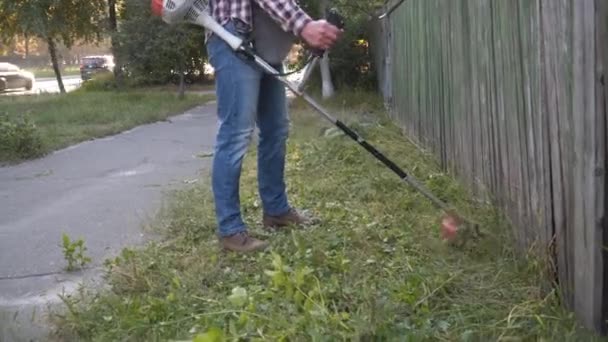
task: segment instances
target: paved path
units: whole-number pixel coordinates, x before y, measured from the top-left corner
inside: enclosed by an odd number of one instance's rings
[[[208,104],[166,121],[143,126],[115,136],[83,143],[55,153],[44,158],[14,166],[0,168],[0,341],[24,341],[44,332],[44,326],[39,325],[40,315],[35,315],[32,323],[33,310],[39,311],[44,305],[58,300],[57,294],[64,290],[73,291],[79,281],[96,278],[100,273],[99,267],[105,258],[119,252],[125,246],[138,244],[150,238],[141,227],[153,217],[163,200],[163,192],[186,184],[199,176],[201,171],[207,172],[211,159],[203,156],[211,152],[216,128],[215,104]],[[59,246],[63,231],[75,238],[83,238],[93,260],[92,269],[81,274],[66,274],[61,271],[66,264]]]

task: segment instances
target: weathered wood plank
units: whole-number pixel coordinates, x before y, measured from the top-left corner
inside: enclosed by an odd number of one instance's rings
[[[568,46],[566,52],[562,47],[563,42],[569,37],[567,28],[569,7],[569,0],[542,0],[541,5],[541,32],[542,40],[541,54],[544,67],[542,71],[542,82],[544,102],[544,108],[549,136],[549,149],[551,193],[551,201],[547,204],[551,206],[556,254],[556,263],[561,291],[567,305],[572,303],[573,297],[572,281],[568,267],[570,257],[568,251],[567,221],[569,204],[568,198],[569,192],[565,183],[569,177],[563,167],[569,160],[563,161],[563,152],[569,145],[570,133],[567,127],[562,124],[564,114],[559,114],[570,109],[569,101],[568,84],[563,56],[571,51]]]
[[[551,197],[551,168],[549,137],[549,125],[547,125],[547,115],[545,104],[543,77],[542,28],[541,1],[534,1],[531,8],[533,12],[531,16],[530,35],[530,83],[530,112],[529,119],[533,138],[531,139],[534,169],[532,172],[535,183],[530,195],[530,207],[532,218],[531,226],[537,229],[539,256],[548,262],[546,273],[547,280],[543,285],[545,292],[550,292],[553,280],[556,276],[554,263],[553,244],[553,231]]]
[[[479,95],[479,114],[480,124],[479,128],[481,152],[479,156],[480,174],[475,177],[476,196],[483,200],[489,199],[489,195],[494,184],[492,159],[493,155],[492,132],[492,115],[491,100],[493,87],[492,83],[491,74],[493,68],[491,56],[492,36],[491,21],[481,33],[481,42],[479,43],[480,53],[480,60],[479,65],[480,69],[479,80],[480,83],[478,91]],[[482,15],[485,17],[491,17],[492,13],[492,2],[486,2]]]
[[[596,178],[596,220],[601,236],[602,246],[608,246],[608,183],[606,180],[606,173],[608,169],[608,88],[606,81],[608,66],[608,2],[603,0],[596,0],[595,20],[596,28],[596,77],[595,81],[596,87],[596,115],[597,120],[596,131],[596,170],[595,174]],[[608,258],[608,251],[604,248],[602,252],[602,265],[600,266],[603,270],[602,285],[602,299],[597,301],[602,303],[602,311],[601,322],[605,322],[608,318],[608,266],[607,262]],[[603,323],[600,327],[600,331],[605,334],[608,333],[608,324]]]
[[[498,198],[497,204],[501,206],[500,194],[504,193],[504,189],[502,185],[501,164],[501,153],[499,137],[497,105],[497,98],[498,94],[497,87],[498,80],[497,77],[496,54],[496,42],[497,32],[495,16],[496,17],[495,5],[494,2],[490,2],[490,13],[491,25],[490,30],[491,37],[490,52],[490,69],[489,73],[490,83],[490,87],[487,91],[491,94],[490,98],[489,111],[491,135],[491,150],[492,156],[491,160],[492,170],[492,190],[495,198]]]
[[[602,293],[602,262],[601,258],[602,238],[599,222],[596,215],[596,186],[599,179],[596,175],[596,170],[599,166],[596,151],[602,144],[598,141],[604,137],[596,137],[598,120],[595,92],[596,88],[595,15],[595,0],[578,0],[574,5],[573,42],[574,60],[573,111],[578,117],[577,123],[574,127],[574,152],[576,157],[575,162],[574,179],[577,189],[574,193],[574,220],[577,231],[574,235],[574,309],[587,327],[601,328],[601,303]]]
[[[529,23],[534,16],[533,7],[530,1],[522,0],[517,1],[518,23],[519,21],[517,38],[519,47],[519,53],[520,75],[519,79],[520,85],[519,93],[520,99],[520,118],[519,122],[520,132],[520,136],[522,140],[520,165],[521,181],[521,197],[520,208],[523,213],[522,222],[522,228],[526,237],[524,242],[524,246],[529,246],[537,241],[538,233],[537,229],[538,225],[534,224],[532,214],[532,194],[536,189],[536,180],[535,165],[537,160],[534,149],[534,143],[535,139],[531,115],[532,107],[530,95],[532,84],[530,70],[532,63],[530,59],[531,52],[529,35],[532,34],[532,28]]]

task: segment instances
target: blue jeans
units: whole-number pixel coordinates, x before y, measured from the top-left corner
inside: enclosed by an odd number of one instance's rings
[[[287,198],[284,177],[286,145],[289,128],[286,94],[284,85],[234,53],[228,45],[215,35],[211,35],[206,43],[210,63],[215,71],[216,88],[218,111],[218,125],[212,171],[212,183],[219,236],[223,237],[246,231],[246,226],[241,216],[239,186],[243,158],[249,146],[256,123],[259,130],[258,157],[258,188],[265,214],[276,216],[284,214],[290,209]],[[236,30],[234,22],[230,21],[225,27],[231,33],[243,36]]]

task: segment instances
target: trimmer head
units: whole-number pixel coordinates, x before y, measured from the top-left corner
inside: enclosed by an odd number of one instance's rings
[[[457,236],[459,229],[460,225],[463,223],[460,217],[455,216],[447,212],[442,218],[441,223],[441,235],[444,240],[451,241],[455,240]]]
[[[479,224],[467,220],[460,216],[455,211],[447,211],[441,220],[441,235],[443,240],[455,245],[463,245],[471,239],[482,235],[479,228]]]

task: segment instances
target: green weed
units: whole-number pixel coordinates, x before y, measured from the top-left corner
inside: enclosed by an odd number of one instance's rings
[[[286,341],[383,340],[414,341],[557,340],[564,341],[593,340],[593,336],[581,331],[572,316],[561,308],[557,294],[543,292],[541,274],[535,259],[516,256],[506,222],[490,207],[470,201],[465,190],[435,166],[431,158],[406,142],[400,132],[383,114],[378,98],[359,92],[354,95],[341,95],[328,106],[392,159],[412,172],[417,178],[482,223],[485,238],[463,249],[453,249],[440,240],[438,225],[439,211],[343,134],[331,132],[332,127],[296,101],[292,107],[292,134],[288,149],[287,178],[291,203],[297,207],[309,209],[323,220],[318,225],[305,229],[294,229],[283,232],[267,232],[261,228],[261,205],[257,194],[255,144],[246,158],[241,186],[242,212],[253,234],[271,240],[271,250],[251,255],[237,255],[220,251],[217,244],[213,203],[207,174],[192,188],[176,193],[170,207],[161,217],[156,227],[166,235],[165,240],[153,242],[141,249],[125,249],[122,254],[107,263],[110,289],[64,298],[68,312],[55,317],[61,338],[91,341],[134,340],[156,341],[169,340],[222,341],[227,340]]]
[[[33,158],[43,155],[42,140],[39,131],[29,115],[22,115],[19,117],[10,117],[6,114],[0,114],[0,161],[4,160],[9,161],[27,158]]]
[[[87,248],[86,248],[84,240],[80,239],[72,241],[68,235],[64,233],[62,236],[62,245],[61,245],[64,258],[68,264],[66,268],[67,271],[71,271],[75,270],[77,266],[82,267],[91,262],[91,258],[85,255]]]

